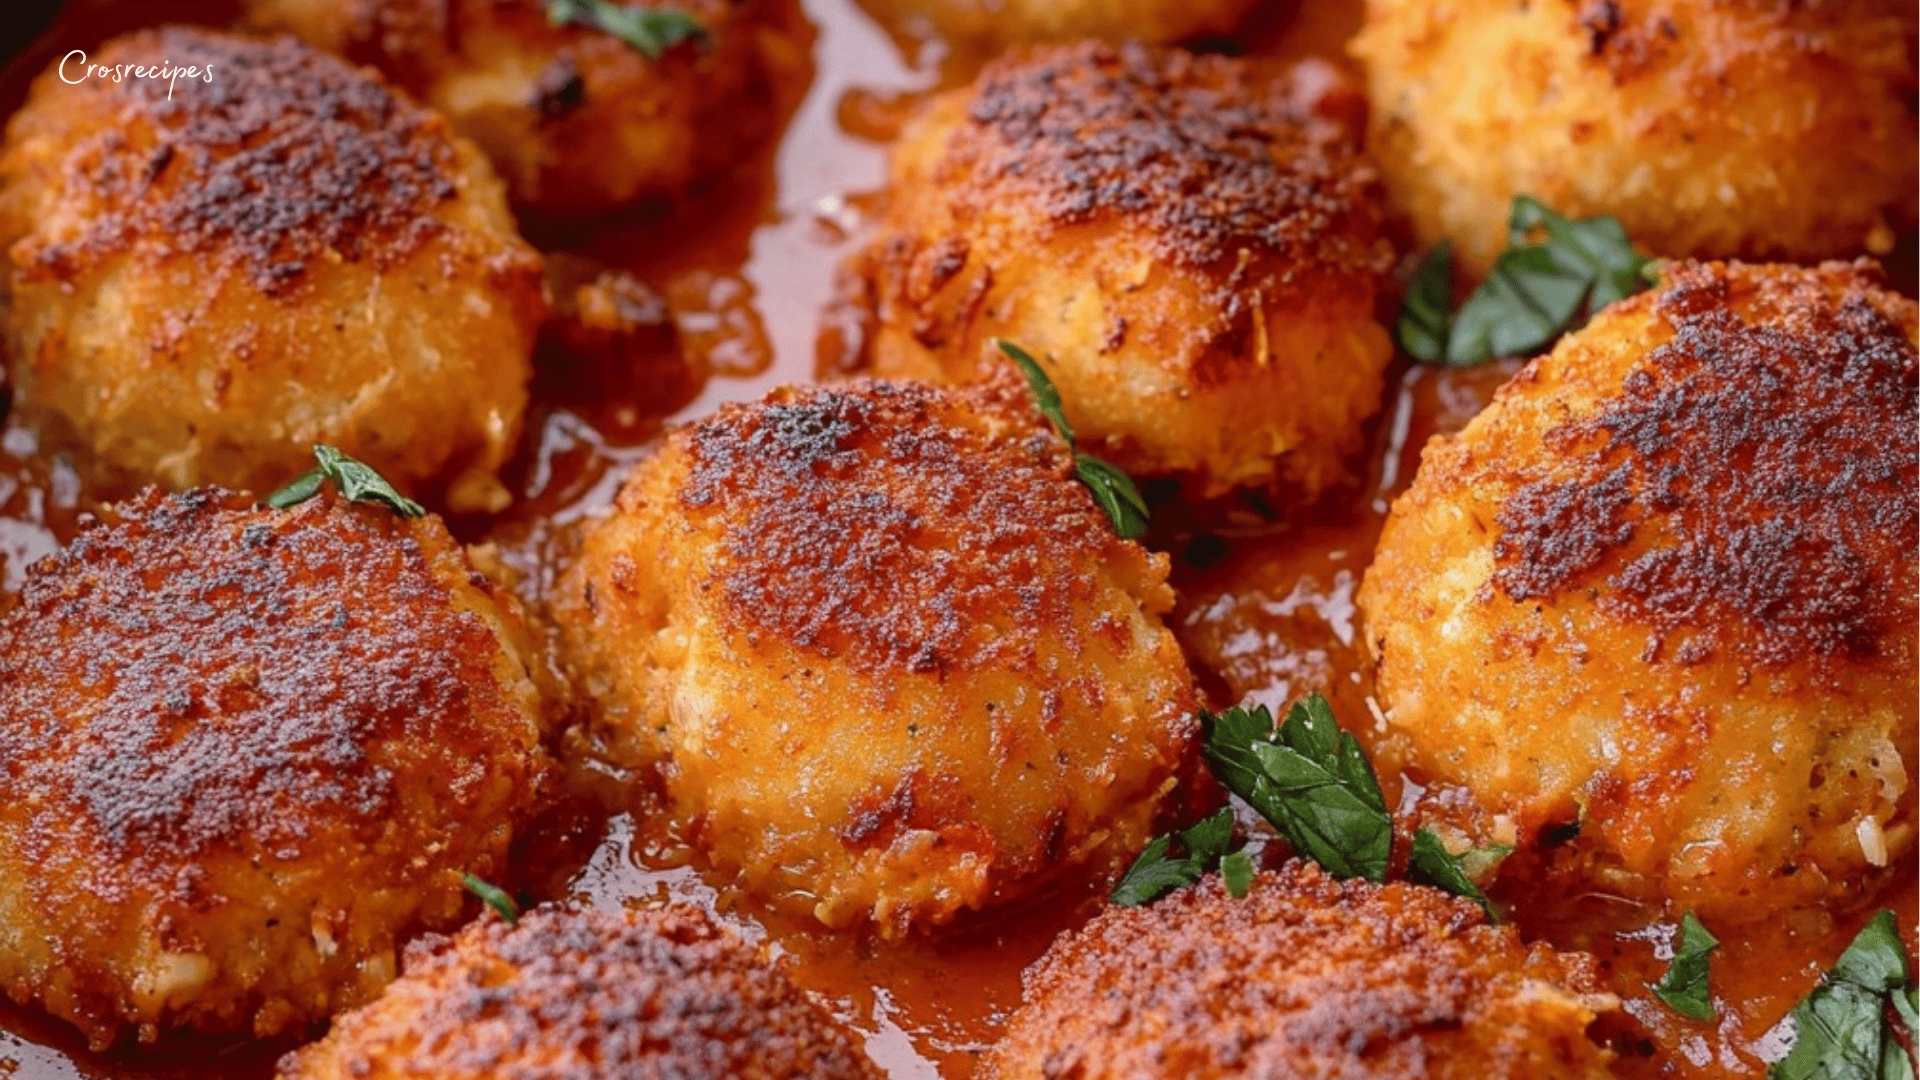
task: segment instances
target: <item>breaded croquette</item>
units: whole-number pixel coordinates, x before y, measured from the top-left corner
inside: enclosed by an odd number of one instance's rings
[[[1129,41],[1163,44],[1233,35],[1257,6],[1256,0],[999,0],[860,0],[861,5],[884,23],[907,29],[921,23],[951,45],[986,47],[1095,38],[1114,43]]]
[[[1366,24],[1349,48],[1366,68],[1372,112],[1369,146],[1385,175],[1397,210],[1409,216],[1424,245],[1449,236],[1470,274],[1483,275],[1506,245],[1510,198],[1525,193],[1572,217],[1613,215],[1642,249],[1655,255],[1807,261],[1889,251],[1899,231],[1913,229],[1920,209],[1920,121],[1916,121],[1916,7],[1892,0],[1777,3],[1765,0],[1367,0]]]
[[[693,183],[736,164],[774,137],[784,104],[796,100],[810,76],[811,31],[794,0],[677,0],[671,5],[615,0],[630,14],[663,7],[692,18],[705,32],[668,45],[653,59],[619,36],[580,20],[553,25],[548,2],[478,0],[247,0],[250,20],[263,27],[290,30],[316,46],[382,70],[396,84],[438,110],[491,157],[517,206],[551,217],[577,217],[605,212],[645,198],[681,196]]]
[[[1233,899],[1215,876],[1146,907],[1109,907],[1084,928],[1061,938],[1024,977],[1024,1001],[980,1069],[983,1080],[1072,1077],[1076,1080],[1222,1080],[1253,1077],[1303,1080],[1609,1080],[1608,1054],[1586,1038],[1587,1025],[1616,1003],[1597,989],[1587,957],[1522,945],[1513,929],[1489,927],[1478,907],[1425,886],[1334,880],[1310,863],[1295,862],[1255,877],[1246,896]]]
[[[842,1027],[738,937],[695,909],[675,908],[614,914],[590,909],[542,908],[521,916],[515,925],[487,916],[451,938],[429,937],[408,948],[405,973],[375,1001],[338,1019],[326,1038],[282,1060],[280,1080],[878,1080],[879,1074]]]
[[[415,931],[453,927],[471,906],[462,892],[463,871],[499,879],[508,845],[544,774],[545,683],[531,674],[539,649],[512,600],[476,571],[436,518],[402,519],[384,508],[319,497],[285,511],[256,508],[244,497],[206,489],[166,497],[155,491],[113,508],[65,549],[33,566],[18,604],[0,619],[0,990],[78,1025],[98,1048],[131,1026],[145,1042],[177,1028],[203,1033],[289,1031],[370,998],[394,975],[397,947]]]
[[[1414,765],[1436,780],[1462,785],[1520,836],[1515,869],[1545,857],[1552,869],[1521,887],[1587,891],[1692,909],[1713,925],[1771,917],[1796,904],[1863,900],[1914,844],[1917,571],[1916,304],[1889,291],[1871,263],[1794,266],[1658,263],[1658,290],[1615,304],[1519,373],[1459,435],[1429,443],[1413,487],[1397,501],[1359,595],[1388,724],[1414,747]]]
[[[210,483],[264,493],[305,468],[313,443],[329,443],[373,465],[403,487],[461,509],[498,508],[508,496],[494,476],[515,445],[531,370],[529,360],[544,308],[541,260],[517,235],[496,177],[472,146],[375,78],[290,39],[265,42],[196,29],[170,28],[119,37],[88,59],[93,66],[169,64],[213,71],[211,79],[78,78],[73,62],[39,76],[26,105],[11,119],[0,167],[0,239],[10,254],[12,369],[21,407],[42,423],[68,430],[101,468],[103,491],[126,492],[153,480],[177,488]]]
[[[836,388],[784,389],[670,434],[662,450],[633,475],[561,584],[558,618],[582,690],[599,705],[599,725],[621,761],[658,766],[672,811],[713,864],[765,895],[841,928],[870,920],[889,936],[1019,898],[1050,882],[1130,858],[1149,840],[1157,813],[1194,764],[1194,696],[1185,662],[1160,618],[1173,604],[1166,559],[1120,538],[1073,473],[1070,456],[1011,377],[963,392],[867,380]]]
[[[874,243],[856,262],[878,314],[873,364],[880,375],[968,382],[1003,364],[992,339],[1013,340],[1042,361],[1086,447],[1136,475],[1177,475],[1193,495],[1212,497],[1246,486],[1306,499],[1344,479],[1364,421],[1378,408],[1391,341],[1374,319],[1376,289],[1390,252],[1381,238],[1382,201],[1375,175],[1360,153],[1356,98],[1327,64],[1290,66],[1175,51],[1085,43],[1012,52],[989,66],[974,85],[935,99],[894,149],[887,210]]]

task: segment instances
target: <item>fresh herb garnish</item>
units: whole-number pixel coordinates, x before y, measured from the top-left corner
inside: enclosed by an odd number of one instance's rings
[[[1702,1022],[1713,1020],[1715,1013],[1711,999],[1709,973],[1709,955],[1719,947],[1720,941],[1709,932],[1691,911],[1682,917],[1678,942],[1667,972],[1660,982],[1651,986],[1652,992],[1678,1014]]]
[[[1445,309],[1450,293],[1452,248],[1444,239],[1422,259],[1410,282],[1396,329],[1403,348],[1418,360],[1468,366],[1494,357],[1526,355],[1580,325],[1599,309],[1646,287],[1648,260],[1636,252],[1619,221],[1608,215],[1576,220],[1558,214],[1528,195],[1515,195],[1510,206],[1508,247],[1496,260],[1490,273],[1449,321]]]
[[[688,40],[708,38],[708,30],[689,13],[675,8],[628,8],[608,0],[548,0],[546,13],[549,24],[556,27],[573,24],[600,30],[619,38],[648,59],[657,62],[668,49]]]
[[[1407,870],[1407,880],[1433,886],[1476,903],[1485,911],[1490,922],[1498,922],[1494,907],[1474,880],[1475,873],[1512,850],[1503,845],[1469,851],[1457,856],[1450,853],[1438,835],[1426,827],[1421,827],[1414,834]]]
[[[272,509],[286,509],[314,497],[328,479],[334,480],[344,498],[353,501],[384,505],[403,518],[420,518],[427,512],[421,505],[402,495],[374,469],[331,446],[322,444],[312,447],[317,465],[267,497],[265,504]]]
[[[1151,902],[1177,889],[1192,885],[1208,872],[1221,867],[1222,860],[1228,857],[1234,821],[1231,807],[1223,809],[1182,831],[1157,838],[1145,848],[1111,892],[1110,901],[1119,906],[1140,906]],[[1182,854],[1174,855],[1172,850],[1176,842]],[[1244,853],[1234,852],[1244,861]]]
[[[520,913],[518,906],[507,892],[471,873],[463,874],[463,887],[495,911],[510,924],[517,924]]]
[[[1269,822],[1301,854],[1311,858],[1336,877],[1385,881],[1393,831],[1383,795],[1369,761],[1352,734],[1340,728],[1325,697],[1316,693],[1293,705],[1277,730],[1265,705],[1250,710],[1236,706],[1216,715],[1202,711],[1203,752],[1216,778]]]
[[[1062,401],[1050,379],[1035,359],[1022,348],[1009,341],[997,340],[998,347],[1023,373],[1040,411],[1057,433],[1073,450],[1075,473],[1110,519],[1117,534],[1124,539],[1133,539],[1145,534],[1148,522],[1148,508],[1137,488],[1124,471],[1104,460],[1074,449],[1075,435],[1064,413]]]
[[[1769,1069],[1768,1080],[1910,1080],[1916,1074],[1912,1056],[1888,1016],[1889,1011],[1899,1017],[1909,1041],[1915,1034],[1916,992],[1892,911],[1882,910],[1865,926],[1814,990],[1791,1012],[1795,1039],[1787,1055]]]

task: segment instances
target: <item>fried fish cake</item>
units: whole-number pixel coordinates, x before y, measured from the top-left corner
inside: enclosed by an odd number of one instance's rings
[[[1091,38],[1117,43],[1128,41],[1168,44],[1203,38],[1218,38],[1233,35],[1257,6],[1258,0],[1070,0],[860,0],[861,5],[884,23],[904,28],[923,24],[948,44],[981,49],[1020,43],[1063,42]]]
[[[541,259],[517,234],[497,179],[471,144],[375,78],[293,40],[260,41],[197,29],[165,28],[116,38],[90,58],[70,57],[37,78],[27,103],[10,121],[0,167],[0,240],[10,256],[12,371],[22,409],[71,433],[103,469],[105,489],[124,493],[153,480],[177,488],[207,483],[269,491],[306,467],[312,444],[329,443],[374,465],[403,487],[462,509],[498,508],[508,495],[494,476],[516,443],[543,305]],[[82,69],[129,66],[198,70],[204,78],[86,77]]]
[[[1916,721],[1916,513],[1916,304],[1886,290],[1871,263],[1813,267],[1664,262],[1657,290],[1614,305],[1518,374],[1459,435],[1430,443],[1413,486],[1396,502],[1359,595],[1388,721],[1432,778],[1463,785],[1521,837],[1520,868],[1533,856],[1552,862],[1534,888],[1580,889],[1694,910],[1712,925],[1774,916],[1789,906],[1871,897],[1887,866],[1913,849]]]
[[[1016,51],[989,65],[974,85],[935,99],[894,149],[887,208],[874,242],[854,263],[877,314],[872,363],[881,376],[966,382],[1002,364],[991,340],[1010,339],[1038,357],[1061,392],[1069,418],[1089,449],[1137,475],[1173,475],[1203,498],[1250,486],[1308,498],[1344,478],[1364,420],[1377,410],[1392,344],[1373,316],[1380,273],[1391,255],[1380,234],[1383,205],[1374,171],[1361,154],[1354,98],[1331,67],[1315,61],[1293,67],[1133,45],[1084,44]]]
[[[1306,1080],[1534,1080],[1541,1077],[1607,1079],[1609,1054],[1586,1038],[1588,1024],[1617,1003],[1597,990],[1588,957],[1522,945],[1513,929],[1491,927],[1473,904],[1421,886],[1333,880],[1313,864],[1296,862],[1257,876],[1245,897],[1234,899],[1215,876],[1146,907],[1109,907],[1084,928],[1061,938],[1023,977],[1024,998],[1003,1039],[982,1063],[982,1080],[1073,1077],[1077,1080],[1221,1080],[1258,1077]]]
[[[1482,275],[1506,244],[1509,199],[1524,193],[1572,216],[1614,215],[1642,249],[1658,255],[1803,261],[1889,251],[1898,231],[1914,228],[1920,200],[1920,132],[1916,116],[1915,6],[1891,0],[1841,0],[1784,4],[1761,0],[1368,0],[1365,24],[1349,48],[1365,67],[1373,116],[1368,146],[1381,165],[1397,208],[1410,217],[1424,244],[1450,236],[1469,272]]]
[[[646,17],[664,6],[692,18],[705,34],[667,44],[656,58],[644,54],[629,41],[580,19],[555,25],[548,16],[556,4],[491,0],[248,0],[249,18],[258,25],[291,31],[316,46],[379,69],[398,85],[438,110],[491,157],[518,206],[555,218],[599,214],[648,197],[682,195],[694,182],[735,165],[774,137],[784,109],[798,100],[810,77],[811,31],[794,0],[677,0],[672,5],[615,0],[629,17]]]
[[[547,768],[541,741],[548,693],[534,673],[538,648],[512,600],[476,571],[436,518],[405,520],[384,509],[320,497],[285,511],[256,508],[243,496],[203,489],[169,497],[154,491],[114,508],[64,550],[34,565],[18,604],[0,620],[0,988],[80,1027],[99,1048],[131,1026],[145,1042],[174,1029],[271,1035],[369,999],[394,975],[397,947],[417,930],[452,927],[467,909],[461,873],[499,878],[509,843]]]
[[[742,940],[693,908],[674,908],[616,914],[588,909],[542,908],[521,916],[516,924],[483,917],[452,938],[430,937],[408,947],[405,973],[373,1002],[339,1018],[325,1039],[282,1059],[279,1075],[282,1080],[668,1080],[703,1077],[737,1080],[878,1080],[880,1075],[842,1027]]]
[[[750,888],[839,928],[869,921],[890,936],[1024,896],[1045,884],[1129,858],[1149,839],[1158,808],[1194,765],[1194,694],[1182,654],[1161,620],[1172,604],[1166,559],[1120,538],[1073,474],[1070,458],[1018,388],[1005,381],[963,392],[867,380],[833,388],[784,389],[675,432],[627,484],[562,581],[557,617],[581,690],[598,704],[599,726],[623,762],[657,765],[673,812],[716,867],[736,872]]]

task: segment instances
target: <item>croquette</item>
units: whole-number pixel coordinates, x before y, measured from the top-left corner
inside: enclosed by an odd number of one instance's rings
[[[1109,907],[1082,930],[1063,936],[1023,977],[1024,997],[1003,1038],[982,1063],[981,1080],[1072,1077],[1076,1080],[1266,1080],[1536,1080],[1543,1077],[1609,1080],[1608,1053],[1587,1039],[1587,1025],[1617,1003],[1597,990],[1588,957],[1522,945],[1512,928],[1489,927],[1477,906],[1423,886],[1334,880],[1310,863],[1295,862],[1256,877],[1244,898],[1232,898],[1215,876],[1146,907]]]
[[[33,565],[18,603],[0,621],[0,990],[75,1024],[100,1048],[131,1028],[146,1042],[170,1032],[280,1034],[371,998],[394,974],[397,948],[414,932],[454,926],[476,906],[462,893],[463,872],[501,881],[507,848],[547,772],[542,740],[551,688],[535,668],[539,648],[513,601],[476,571],[436,518],[401,519],[387,509],[320,496],[286,511],[256,508],[246,496],[204,489],[167,497],[155,490],[112,508],[63,550]]]
[[[993,0],[860,0],[861,5],[885,24],[904,29],[931,29],[952,46],[989,48],[1011,44],[1073,41],[1089,37],[1110,42],[1140,41],[1152,44],[1170,44],[1198,39],[1227,37],[1237,32],[1257,5],[1257,0]]]
[[[1693,911],[1716,927],[1772,917],[1792,907],[1862,901],[1913,848],[1917,683],[1916,304],[1886,289],[1871,263],[1790,266],[1673,262],[1658,264],[1659,288],[1613,306],[1520,372],[1460,434],[1429,443],[1412,488],[1396,502],[1359,595],[1387,722],[1413,746],[1415,766],[1435,781],[1461,785],[1521,844],[1514,867],[1542,862],[1522,888],[1605,895]]]
[[[1759,0],[1367,0],[1364,26],[1349,48],[1365,68],[1372,108],[1369,146],[1386,178],[1396,209],[1409,217],[1424,245],[1449,236],[1471,275],[1483,275],[1506,244],[1510,197],[1529,194],[1565,215],[1615,215],[1642,249],[1655,255],[1804,261],[1888,252],[1900,232],[1914,228],[1920,199],[1920,121],[1915,120],[1917,14],[1913,4],[1873,0],[1776,3]]]
[[[809,82],[812,32],[794,0],[676,0],[671,10],[691,17],[705,33],[670,44],[654,59],[610,31],[572,20],[555,26],[546,13],[554,4],[491,0],[246,0],[250,20],[257,25],[291,31],[318,47],[382,70],[394,83],[442,113],[493,160],[517,206],[548,218],[583,218],[650,198],[676,198],[697,182],[747,159],[776,135],[782,115]],[[661,5],[617,0],[630,14]]]
[[[557,617],[580,690],[598,705],[598,727],[619,763],[656,768],[676,819],[712,864],[764,896],[838,928],[871,922],[886,936],[947,923],[963,912],[1006,903],[1077,872],[1102,873],[1146,844],[1161,808],[1184,799],[1195,757],[1194,692],[1182,655],[1160,619],[1173,603],[1166,559],[1116,536],[1015,376],[961,392],[867,380],[832,388],[786,388],[674,432],[629,480],[561,583]]]
[[[404,974],[373,1002],[339,1018],[326,1038],[281,1060],[280,1080],[878,1080],[879,1074],[841,1026],[738,937],[695,909],[675,908],[623,913],[544,907],[521,916],[515,925],[486,916],[450,939],[433,935],[408,948]]]
[[[993,339],[1012,340],[1037,358],[1053,380],[1085,448],[1138,476],[1175,476],[1189,493],[1206,499],[1248,486],[1307,500],[1345,479],[1366,419],[1377,410],[1392,343],[1375,318],[1375,299],[1391,251],[1381,236],[1384,197],[1359,145],[1358,98],[1330,66],[1316,61],[1290,66],[1142,46],[1085,43],[1014,51],[985,68],[975,84],[934,99],[893,150],[886,209],[872,244],[849,268],[876,312],[871,363],[880,376],[966,382],[1003,365]]]
[[[90,451],[110,497],[156,482],[178,489],[205,483],[268,492],[305,468],[313,443],[329,443],[379,469],[403,488],[462,510],[498,509],[509,496],[494,475],[516,443],[543,304],[541,259],[517,234],[498,181],[470,143],[449,134],[445,123],[365,73],[287,38],[268,42],[179,27],[137,32],[42,74],[9,126],[0,168],[0,242],[7,247],[13,377],[24,412]],[[91,66],[164,65],[212,73],[203,79],[81,77],[82,62]]]

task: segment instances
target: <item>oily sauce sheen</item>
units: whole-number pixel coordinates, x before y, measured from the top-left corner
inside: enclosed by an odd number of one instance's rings
[[[863,327],[836,303],[836,267],[868,234],[891,139],[917,100],[970,79],[982,58],[932,40],[890,38],[849,0],[805,0],[814,27],[813,78],[776,147],[667,217],[653,209],[594,224],[534,222],[529,238],[551,253],[556,308],[577,308],[647,346],[618,356],[620,372],[543,349],[522,445],[502,476],[517,502],[502,515],[454,518],[460,539],[492,542],[531,600],[546,600],[576,547],[571,526],[612,499],[620,478],[670,420],[697,418],[785,383],[807,382],[860,349]],[[639,798],[609,820],[586,807],[630,797],[621,777],[585,771],[573,786],[596,797],[561,807],[516,847],[534,896],[571,896],[609,911],[674,899],[700,904],[773,952],[791,976],[865,1039],[865,1050],[894,1079],[963,1080],[995,1040],[1020,997],[1020,974],[1060,934],[1086,924],[1100,898],[1057,889],[1015,908],[901,942],[824,930],[712,883]],[[1513,363],[1444,371],[1397,364],[1389,373],[1389,401],[1369,427],[1365,479],[1284,530],[1250,519],[1203,535],[1180,527],[1169,510],[1152,544],[1173,554],[1179,603],[1168,620],[1215,701],[1254,700],[1278,706],[1314,688],[1328,691],[1342,720],[1368,743],[1392,801],[1441,819],[1459,799],[1402,771],[1403,752],[1371,719],[1371,686],[1353,598],[1391,498],[1409,484],[1426,438],[1461,427],[1519,367]],[[1623,1077],[1755,1077],[1780,1050],[1778,1024],[1860,925],[1814,917],[1769,927],[1766,938],[1729,938],[1713,959],[1718,1021],[1692,1025],[1666,1010],[1644,989],[1664,972],[1675,929],[1616,897],[1587,894],[1543,898],[1513,914],[1524,937],[1593,953],[1596,980],[1625,1004],[1605,1025]],[[23,1080],[261,1079],[293,1042],[230,1043],[95,1056],[74,1030],[39,1013],[0,1005],[0,1079]],[[26,566],[71,537],[91,498],[68,463],[11,418],[0,440],[0,606],[16,604]],[[0,111],[16,110],[32,77],[61,55],[130,29],[174,20],[228,26],[239,12],[225,0],[73,0],[46,35],[13,59],[0,86]],[[1254,52],[1335,58],[1359,23],[1358,5],[1309,0],[1279,8],[1251,37]],[[1516,550],[1512,588],[1553,587],[1579,576],[1571,554],[1532,558]],[[1897,872],[1881,903],[1896,908],[1909,941],[1915,929],[1912,862]],[[630,271],[645,287],[597,278],[607,268]],[[1050,192],[1062,214],[1087,193]],[[1738,413],[1741,395],[1733,386],[1715,408]],[[1856,489],[1827,512],[1877,495]],[[1912,265],[1909,244],[1889,264]],[[1873,463],[1871,447],[1844,460]],[[1643,409],[1664,408],[1654,387]],[[1844,603],[1845,588],[1817,600]]]

